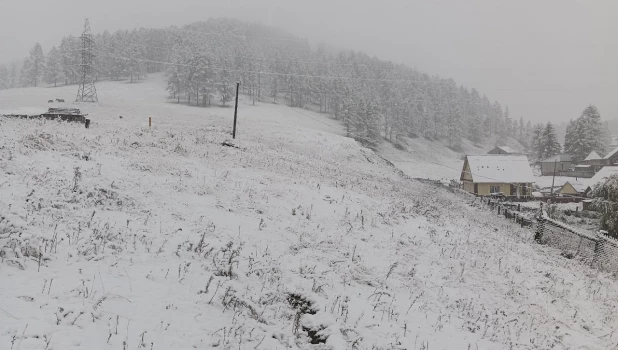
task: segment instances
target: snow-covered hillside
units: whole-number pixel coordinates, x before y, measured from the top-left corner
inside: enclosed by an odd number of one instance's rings
[[[324,115],[270,104],[250,105],[249,101],[241,100],[236,148],[221,145],[229,139],[233,109],[214,107],[206,109],[166,103],[162,77],[156,76],[140,83],[104,82],[98,84],[100,105],[78,105],[93,120],[89,130],[78,124],[0,118],[0,349],[334,349],[608,349],[618,344],[616,281],[574,260],[563,259],[554,249],[532,244],[531,232],[469,205],[471,198],[412,181],[373,152],[342,136],[344,129]],[[0,91],[0,109],[45,108],[49,98],[71,99],[75,86],[53,89],[35,88]],[[153,117],[153,128],[148,129],[148,117]]]

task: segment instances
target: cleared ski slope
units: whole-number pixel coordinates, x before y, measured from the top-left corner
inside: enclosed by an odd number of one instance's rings
[[[270,104],[251,105],[243,98],[239,111],[238,148],[222,146],[231,131],[232,108],[197,108],[165,102],[164,77],[154,76],[140,83],[104,82],[97,85],[102,103],[95,106],[79,105],[94,120],[89,130],[78,124],[0,119],[0,248],[0,349],[311,349],[610,349],[618,343],[616,312],[618,301],[616,281],[573,260],[564,259],[553,249],[532,244],[531,233],[468,205],[470,198],[411,181],[377,155],[345,137],[338,123],[318,114]],[[0,91],[0,109],[46,108],[48,98],[72,99],[76,86],[53,89],[35,88]],[[153,129],[147,127],[149,116],[153,118]]]

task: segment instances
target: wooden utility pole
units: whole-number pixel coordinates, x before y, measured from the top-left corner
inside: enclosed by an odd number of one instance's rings
[[[554,192],[554,188],[555,176],[557,163],[557,159],[556,159],[554,164],[554,168],[552,182],[551,195],[553,198]]]
[[[237,115],[238,106],[238,102],[239,88],[240,82],[237,82],[236,93],[235,107],[234,114],[233,134],[233,139],[235,139],[236,133]]]

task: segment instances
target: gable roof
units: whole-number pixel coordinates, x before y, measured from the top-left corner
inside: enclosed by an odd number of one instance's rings
[[[556,161],[559,162],[571,162],[573,159],[572,155],[568,154],[561,154],[554,156],[542,160],[540,161],[544,163],[547,162],[552,162],[552,163]]]
[[[614,149],[607,154],[603,159],[608,159],[615,155],[618,151],[618,147]]]
[[[585,193],[590,186],[586,183],[574,181],[573,182],[569,181],[568,181],[561,187],[561,191],[567,184],[569,184],[579,193]]]
[[[483,155],[470,155],[466,156],[466,161],[469,167],[473,182],[478,183],[533,183],[535,180],[528,159],[525,155],[500,155],[487,154]]]
[[[583,160],[596,160],[601,159],[597,152],[593,151]]]

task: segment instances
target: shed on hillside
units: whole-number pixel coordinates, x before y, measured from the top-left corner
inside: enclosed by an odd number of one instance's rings
[[[530,196],[532,191],[532,183],[534,183],[534,177],[527,157],[523,155],[466,155],[460,179],[463,183],[463,187],[466,191],[477,195],[484,196],[501,193],[507,196]]]

